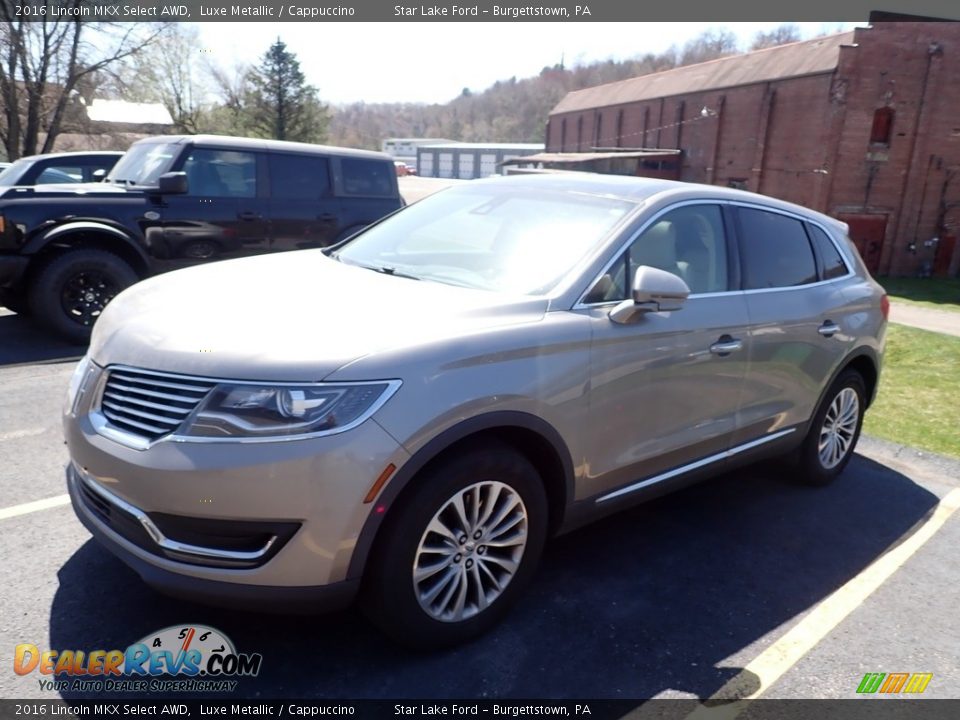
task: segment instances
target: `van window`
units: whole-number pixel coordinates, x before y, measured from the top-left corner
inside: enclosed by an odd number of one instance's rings
[[[345,194],[354,195],[388,197],[394,196],[394,167],[392,162],[362,158],[344,158],[340,161],[343,175],[343,186]]]

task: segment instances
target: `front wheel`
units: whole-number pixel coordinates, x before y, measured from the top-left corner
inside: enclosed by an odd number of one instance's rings
[[[853,370],[846,370],[833,382],[814,417],[809,431],[800,450],[798,471],[800,479],[807,484],[819,486],[829,484],[842,472],[851,458],[861,431],[866,394],[865,386],[861,375]]]
[[[416,480],[416,487],[381,530],[380,537],[366,580],[363,599],[366,611],[380,628],[404,645],[419,648],[437,648],[463,642],[489,629],[505,615],[532,577],[547,535],[547,504],[540,475],[523,456],[505,445],[479,446],[438,463]]]
[[[32,314],[66,340],[79,344],[89,341],[92,327],[108,303],[125,288],[137,282],[138,277],[130,266],[116,255],[97,249],[74,249],[54,257],[39,270],[29,288],[29,301]]]

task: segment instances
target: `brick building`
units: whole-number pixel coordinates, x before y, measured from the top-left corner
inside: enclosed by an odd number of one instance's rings
[[[681,180],[739,187],[812,207],[848,222],[854,240],[872,271],[886,275],[934,274],[956,276],[960,267],[960,70],[960,23],[909,20],[902,16],[873,13],[870,27],[644,76],[569,93],[551,112],[546,131],[547,152],[587,152],[652,148],[680,150]]]

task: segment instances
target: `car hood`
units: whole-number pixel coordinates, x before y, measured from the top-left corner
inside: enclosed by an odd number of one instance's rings
[[[449,343],[454,337],[500,326],[541,320],[547,308],[547,299],[507,295],[391,276],[332,260],[317,249],[212,263],[149,279],[126,290],[109,304],[95,327],[90,353],[98,365],[123,364],[142,368],[213,377],[285,381],[317,381],[352,361],[377,352],[438,342]]]
[[[98,182],[94,183],[78,183],[46,184],[30,186],[0,186],[0,190],[4,197],[13,197],[19,199],[27,199],[31,198],[44,199],[56,197],[96,196],[107,197],[126,196],[135,195],[139,196],[144,194],[143,188],[129,187],[108,183]]]

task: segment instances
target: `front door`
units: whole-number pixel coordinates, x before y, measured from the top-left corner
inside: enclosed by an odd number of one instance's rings
[[[671,478],[674,471],[700,463],[720,462],[734,434],[749,350],[747,305],[742,293],[732,291],[729,256],[722,210],[716,204],[689,204],[665,212],[637,237],[628,251],[619,257],[585,300],[592,323],[590,424],[588,433],[588,496],[617,497],[617,493],[628,494]],[[642,313],[632,322],[620,325],[609,318],[611,302],[627,298],[626,278],[632,278],[640,264],[678,274],[691,289],[691,294],[679,311]]]
[[[265,252],[270,249],[267,225],[266,199],[258,181],[258,164],[265,160],[261,153],[210,148],[193,147],[174,169],[185,171],[188,182],[188,194],[165,196],[162,210],[163,236],[171,265],[176,266],[190,265],[197,262],[236,257]]]

